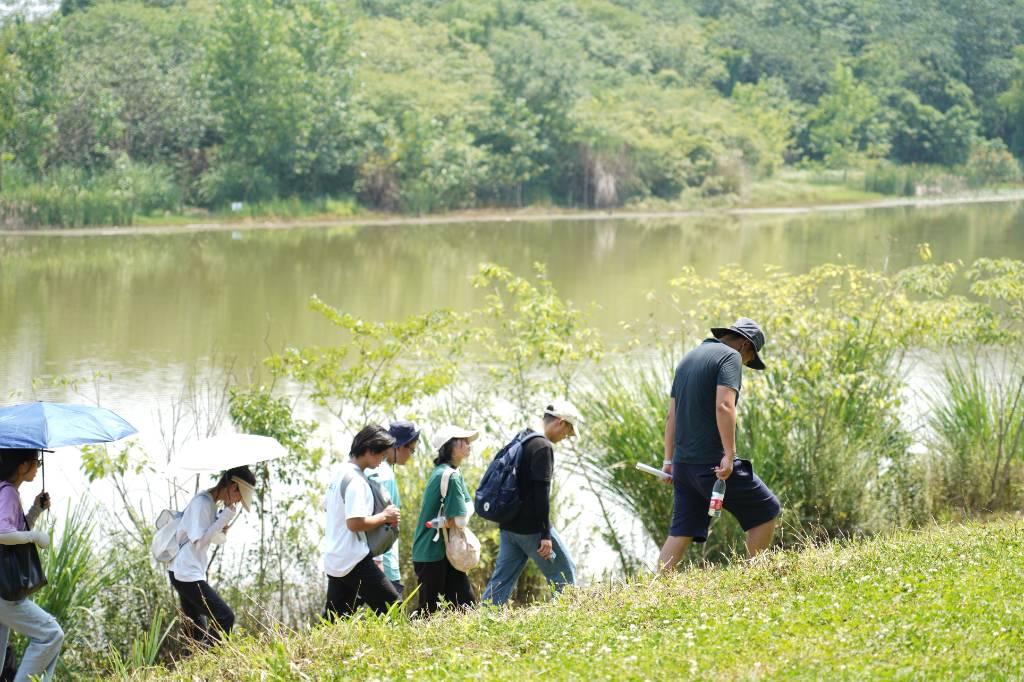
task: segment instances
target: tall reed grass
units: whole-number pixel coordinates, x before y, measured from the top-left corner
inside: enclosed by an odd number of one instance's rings
[[[1011,353],[987,357],[951,358],[943,368],[941,386],[931,395],[929,416],[930,446],[936,457],[941,479],[942,495],[951,507],[974,513],[1014,509],[1020,503],[1024,485],[1024,371],[1018,356]]]
[[[161,211],[176,211],[181,209],[182,192],[169,168],[124,161],[108,171],[90,174],[80,169],[58,168],[39,180],[21,176],[18,182],[8,182],[0,196],[0,225],[19,228],[57,227],[64,228],[100,225],[131,225],[137,215],[148,215]]]

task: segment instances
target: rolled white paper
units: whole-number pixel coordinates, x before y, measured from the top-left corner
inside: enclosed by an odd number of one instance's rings
[[[673,476],[663,471],[655,468],[643,463],[637,462],[636,465],[636,469],[656,476],[665,480],[671,480]]]

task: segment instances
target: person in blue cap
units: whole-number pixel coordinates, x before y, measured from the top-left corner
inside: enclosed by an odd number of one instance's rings
[[[416,451],[420,436],[420,430],[413,421],[398,420],[390,423],[388,431],[396,442],[393,449],[379,467],[366,473],[375,478],[390,495],[392,502],[396,507],[402,507],[394,469],[395,465],[405,465]],[[400,597],[404,596],[404,586],[401,581],[399,557],[399,543],[395,542],[387,552],[379,557],[375,557],[385,575],[393,584]]]
[[[759,354],[765,343],[764,333],[756,322],[749,318],[739,318],[732,327],[711,329],[712,336],[684,356],[675,372],[665,425],[663,470],[670,475],[674,491],[673,515],[668,536],[659,556],[659,570],[669,572],[674,569],[691,543],[706,541],[710,520],[708,509],[714,483],[720,479],[728,482],[722,508],[736,517],[746,534],[746,550],[751,557],[770,545],[781,507],[776,495],[754,474],[750,461],[736,458],[736,409],[742,382],[742,365],[761,371],[765,366]]]

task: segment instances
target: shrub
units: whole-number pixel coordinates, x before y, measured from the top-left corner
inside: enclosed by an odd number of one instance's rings
[[[988,185],[1018,182],[1021,178],[1021,168],[1020,164],[1009,151],[1002,140],[983,140],[975,145],[963,169],[964,174],[970,187],[980,187]]]

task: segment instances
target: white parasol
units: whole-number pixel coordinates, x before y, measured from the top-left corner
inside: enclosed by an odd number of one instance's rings
[[[170,464],[171,469],[183,473],[214,473],[240,466],[250,465],[282,458],[288,455],[287,449],[272,437],[244,434],[230,433],[188,443]]]

